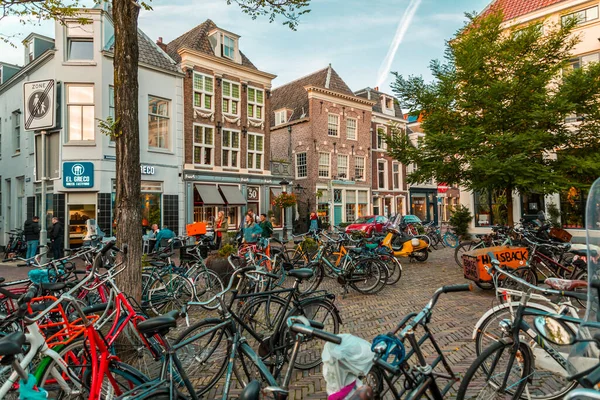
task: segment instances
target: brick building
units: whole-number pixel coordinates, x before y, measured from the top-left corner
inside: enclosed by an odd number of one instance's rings
[[[369,161],[371,142],[371,122],[373,101],[355,95],[333,68],[330,66],[275,89],[272,94],[271,149],[272,158],[276,160],[291,160],[293,165],[295,190],[299,196],[299,219],[295,227],[297,231],[307,230],[309,211],[317,211],[322,221],[327,224],[354,221],[358,216],[369,215],[371,211],[371,170]]]
[[[259,70],[240,50],[240,36],[220,28],[211,20],[207,20],[166,45],[160,38],[158,43],[180,66],[185,75],[183,87],[184,151],[183,179],[185,183],[186,203],[186,222],[205,221],[210,226],[218,211],[224,210],[229,219],[230,230],[238,227],[246,210],[251,209],[257,213],[268,213],[274,226],[280,228],[282,223],[282,212],[271,208],[271,198],[281,192],[280,180],[270,174],[270,149],[269,130],[271,115],[270,98],[271,82],[277,76]]]
[[[398,214],[407,215],[408,190],[406,180],[406,167],[387,154],[387,147],[386,138],[395,132],[404,134],[406,130],[406,122],[398,101],[392,96],[379,91],[378,89],[366,88],[356,92],[355,95],[374,101],[370,132],[371,136],[371,157],[370,164],[373,172],[371,181],[373,214],[388,216]]]

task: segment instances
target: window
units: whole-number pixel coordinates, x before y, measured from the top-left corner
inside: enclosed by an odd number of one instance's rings
[[[212,166],[214,161],[214,128],[208,126],[194,125],[194,164],[199,165]]]
[[[366,180],[365,173],[365,157],[357,156],[355,158],[355,179],[358,180]]]
[[[19,154],[20,152],[21,130],[20,129],[21,124],[20,120],[21,114],[20,110],[19,110],[12,112],[13,124],[14,139],[13,146],[13,151],[15,154]]]
[[[485,226],[489,226],[493,224],[493,220],[491,212],[492,205],[491,194],[487,191],[480,192],[474,192],[475,226],[480,227]]]
[[[345,207],[346,211],[346,222],[351,222],[355,221],[356,217],[356,191],[352,190],[346,190],[346,203]]]
[[[383,160],[378,160],[377,164],[378,166],[377,170],[378,172],[378,188],[381,189],[386,189],[387,187],[386,183],[387,167],[387,161]]]
[[[386,132],[385,127],[381,126],[377,126],[377,148],[381,150],[385,150],[387,149],[386,136]]]
[[[251,170],[263,170],[264,141],[264,135],[248,133],[248,149],[247,164],[247,168]]]
[[[346,123],[347,139],[353,140],[357,140],[357,120],[354,118],[347,118]]]
[[[574,187],[573,187],[568,190],[560,193],[560,201],[561,221],[563,228],[574,229],[583,229],[585,225],[585,214],[587,199],[587,193],[580,190]]]
[[[239,156],[240,152],[240,132],[227,130],[222,130],[222,160],[221,165],[224,167],[239,168],[240,164]]]
[[[392,163],[393,169],[393,188],[396,189],[400,189],[400,164],[396,162]]]
[[[303,178],[307,177],[307,153],[297,153],[296,156],[296,178]]]
[[[222,109],[223,113],[235,115],[239,115],[240,86],[241,85],[230,82],[224,81],[222,83],[223,100]]]
[[[116,113],[115,112],[115,107],[114,90],[114,86],[110,85],[109,88],[109,115],[113,120],[114,121]]]
[[[589,64],[593,62],[599,62],[600,60],[600,53],[592,53],[594,54],[583,55],[585,56],[578,57],[571,59],[569,63],[572,69],[578,69],[584,67]]]
[[[170,101],[165,99],[149,96],[148,111],[148,143],[149,147],[154,148],[169,149],[171,144],[170,133],[170,124],[169,111]]]
[[[194,93],[193,101],[194,107],[196,107],[207,110],[213,110],[213,100],[214,92],[213,81],[213,77],[204,75],[194,72],[193,81],[193,89]]]
[[[93,24],[82,24],[78,22],[67,22],[67,60],[72,61],[88,61],[93,60],[94,56],[93,49]]]
[[[94,140],[94,85],[67,84],[67,91],[68,137],[69,141],[89,141]]]
[[[224,35],[223,40],[223,55],[228,58],[233,59],[234,59],[235,42],[234,39],[228,36]]]
[[[248,118],[252,118],[262,120],[263,118],[264,94],[263,90],[248,87]]]
[[[597,19],[598,19],[598,6],[594,6],[589,8],[572,13],[566,15],[562,17],[562,24],[564,25],[569,19],[574,18],[577,20],[577,24],[580,24]]]
[[[328,135],[331,136],[339,136],[339,115],[333,114],[329,114],[328,117]]]
[[[393,100],[390,98],[386,98],[385,100],[385,104],[387,109],[393,109]]]
[[[283,109],[285,110],[282,110],[275,112],[275,125],[279,125],[283,124],[287,122],[287,110]]]
[[[283,214],[284,210],[273,205],[274,199],[277,197],[281,190],[280,188],[270,188],[269,193],[269,203],[271,206],[268,212],[267,211],[269,221],[271,222],[274,228],[282,227]]]
[[[338,176],[341,178],[348,178],[348,156],[346,155],[338,155],[337,158],[337,168]]]
[[[325,178],[329,178],[330,176],[330,153],[319,152],[318,177]]]
[[[29,62],[33,61],[35,55],[34,50],[34,41],[31,41],[29,45],[28,58]]]
[[[362,217],[367,215],[368,211],[368,191],[358,191],[358,217]]]
[[[1,160],[2,152],[2,120],[0,117],[0,158]]]

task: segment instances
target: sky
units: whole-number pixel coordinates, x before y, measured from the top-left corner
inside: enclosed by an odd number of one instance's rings
[[[278,86],[326,67],[330,63],[353,91],[379,85],[381,91],[390,92],[389,85],[393,78],[390,72],[397,72],[404,76],[417,75],[430,79],[429,64],[432,59],[443,59],[445,44],[465,22],[464,12],[482,11],[491,0],[311,0],[311,12],[302,16],[296,32],[292,31],[279,20],[269,23],[267,18],[252,19],[241,12],[236,4],[227,5],[227,0],[152,0],[153,11],[141,11],[138,25],[154,41],[160,37],[167,43],[209,18],[222,28],[240,35],[240,49],[260,70],[276,74],[273,86]],[[23,65],[23,48],[20,42],[31,32],[54,37],[54,25],[49,22],[33,25],[23,25],[15,18],[0,19],[0,34],[11,37],[17,48],[0,42],[0,61]]]

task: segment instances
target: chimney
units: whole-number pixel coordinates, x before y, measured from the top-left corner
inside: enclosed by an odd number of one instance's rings
[[[379,87],[378,86],[373,89],[378,92],[379,91]]]
[[[157,42],[156,43],[165,53],[167,50],[167,44],[165,43],[163,43],[163,38],[161,37],[159,37]]]

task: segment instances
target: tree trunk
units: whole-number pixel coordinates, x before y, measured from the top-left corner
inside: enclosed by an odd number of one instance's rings
[[[510,186],[506,189],[507,211],[507,222],[508,226],[514,226],[513,209],[513,190]]]
[[[117,229],[116,234],[119,246],[128,245],[128,254],[126,258],[126,268],[118,277],[117,284],[123,292],[137,300],[141,301],[141,277],[142,235],[140,202],[141,198],[140,147],[138,112],[138,23],[139,5],[132,0],[112,0],[113,7],[112,11],[115,33],[114,60],[114,75],[116,123],[116,200],[115,205]]]

